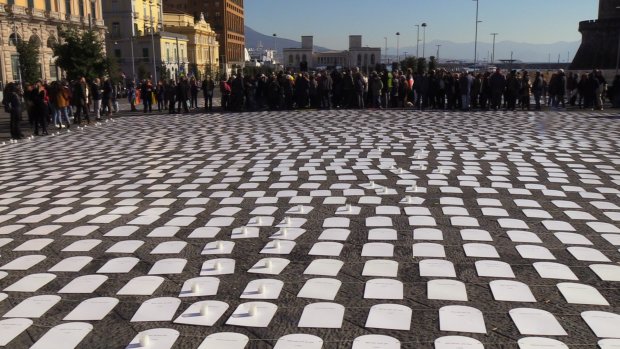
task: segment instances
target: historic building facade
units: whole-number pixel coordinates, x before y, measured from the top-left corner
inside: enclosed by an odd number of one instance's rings
[[[103,36],[106,29],[102,17],[101,0],[0,0],[0,82],[4,83],[19,80],[19,56],[16,49],[16,43],[23,39],[38,43],[40,51],[40,78],[46,80],[55,80],[62,77],[62,72],[56,67],[52,47],[58,40],[58,27],[62,25],[72,25],[85,29],[91,27]]]
[[[243,66],[245,59],[245,41],[244,18],[244,5],[243,0],[165,0],[166,9],[174,10],[192,14],[195,18],[199,18],[201,14],[204,14],[206,20],[217,34],[217,40],[219,43],[219,56],[220,69],[226,71],[230,71],[233,66]]]
[[[203,77],[207,75],[215,76],[219,69],[219,44],[216,39],[217,35],[206,21],[202,13],[197,19],[192,15],[176,11],[164,13],[164,29],[169,32],[185,35],[188,39],[188,60],[190,64],[188,68],[188,72],[196,76]]]
[[[620,45],[620,2],[616,0],[600,0],[599,5],[599,19],[580,22],[579,26],[579,30],[582,34],[582,43],[570,67],[571,70],[598,69],[615,69],[618,64]]]
[[[109,57],[114,57],[118,62],[123,73],[128,77],[141,78],[150,77],[159,80],[165,71],[174,77],[187,71],[188,62],[188,36],[164,31],[162,0],[105,0],[103,4],[103,17],[108,28],[108,34],[106,38],[106,46]]]
[[[341,51],[330,51],[318,52],[314,50],[313,40],[313,36],[303,36],[301,48],[284,48],[283,53],[284,60],[283,63],[286,68],[296,70],[301,68],[302,64],[307,64],[307,69],[326,68],[343,68],[358,67],[365,71],[373,70],[380,61],[381,57],[381,48],[365,47],[362,44],[362,35],[351,35],[349,38],[349,49]]]

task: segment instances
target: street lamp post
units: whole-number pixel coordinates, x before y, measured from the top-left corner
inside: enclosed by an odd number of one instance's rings
[[[272,60],[274,61],[274,68],[277,60],[277,34],[275,33],[273,34],[274,42],[274,55]]]
[[[476,12],[475,35],[475,43],[474,62],[474,68],[477,62],[477,52],[478,32],[478,24],[481,22],[478,20],[479,16],[479,0],[472,0],[476,2]]]
[[[418,24],[414,25],[417,27],[417,34],[416,51],[416,57],[419,58],[419,51],[420,33],[420,25]]]
[[[439,44],[437,45],[435,46],[437,46],[437,50],[436,57],[437,62],[439,62],[439,57],[440,47],[443,45]]]
[[[425,53],[426,35],[426,31],[427,25],[426,23],[422,23],[423,33],[423,58],[425,58]]]
[[[494,64],[495,54],[495,48],[496,36],[500,34],[497,33],[491,33],[490,35],[494,36],[493,37],[492,53],[491,58],[491,64]]]
[[[385,51],[384,56],[385,54],[385,58],[384,62],[387,64],[389,63],[388,52],[388,50],[387,37],[384,37],[385,47]]]
[[[153,55],[153,78],[154,78],[152,82],[157,85],[157,75],[156,58],[155,43],[154,34],[154,30],[155,30],[154,26],[153,7],[152,9],[153,4],[150,4],[149,8],[150,14],[151,32],[151,36]]]
[[[399,41],[400,33],[398,32],[396,33],[397,43],[397,62],[400,62],[399,47]]]

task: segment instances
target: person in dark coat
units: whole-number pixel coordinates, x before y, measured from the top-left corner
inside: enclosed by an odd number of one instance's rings
[[[208,111],[212,111],[213,102],[213,98],[215,86],[215,83],[211,76],[208,75],[204,81],[202,83],[202,89],[205,101],[205,110]]]
[[[88,87],[86,81],[83,76],[74,86],[73,100],[75,104],[76,108],[76,113],[74,123],[79,125],[82,121],[82,114],[83,114],[88,124],[90,124],[90,120],[89,115],[87,104],[87,93]]]
[[[232,110],[236,111],[240,111],[243,107],[244,103],[245,89],[245,83],[243,75],[239,71],[239,73],[233,80],[231,84],[231,98]]]
[[[267,101],[269,110],[275,110],[279,109],[281,102],[281,98],[282,92],[280,86],[279,81],[276,75],[274,73],[269,79],[267,83]]]
[[[307,73],[303,73],[298,76],[295,82],[295,99],[297,108],[305,108],[308,106],[309,96],[309,79]]]
[[[11,138],[16,140],[24,138],[24,136],[21,131],[20,125],[21,117],[21,99],[19,95],[19,91],[17,86],[13,83],[8,83],[5,87],[4,91],[3,104],[5,112],[9,113],[10,117],[10,132]]]
[[[543,93],[543,87],[544,83],[542,75],[540,71],[537,71],[534,80],[532,84],[532,89],[531,89],[533,96],[534,94],[535,108],[537,110],[541,110],[541,100]]]
[[[497,69],[495,73],[491,76],[490,80],[491,94],[492,92],[491,101],[491,108],[494,110],[498,110],[501,106],[502,100],[502,96],[506,87],[506,78],[501,73],[500,69]]]
[[[198,108],[198,84],[195,78],[192,78],[190,82],[190,108],[193,109]]]
[[[168,103],[168,108],[169,114],[175,114],[176,110],[175,108],[176,98],[176,94],[177,88],[176,88],[174,80],[170,79],[168,83],[165,85],[164,89],[165,99]]]
[[[189,82],[186,77],[183,77],[176,87],[176,94],[175,92],[177,103],[177,113],[181,113],[181,108],[185,114],[189,112],[188,101],[190,90]]]
[[[333,82],[331,76],[325,70],[319,74],[318,81],[318,91],[320,103],[320,108],[325,109],[331,109],[332,106],[331,101],[331,97],[330,95],[332,91],[333,87]]]

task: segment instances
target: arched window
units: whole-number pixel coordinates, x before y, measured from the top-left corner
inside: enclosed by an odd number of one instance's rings
[[[292,64],[294,62],[294,58],[292,54],[290,55],[289,56],[289,64]]]
[[[368,66],[368,54],[364,54],[364,66]]]
[[[57,40],[54,36],[50,36],[47,41],[47,46],[48,48],[52,48],[57,44]]]
[[[301,62],[300,61],[300,57],[298,53],[295,57],[296,64],[297,63]]]
[[[302,56],[302,62],[307,62],[307,57],[304,53]]]
[[[371,54],[371,59],[370,63],[371,65],[375,65],[376,61],[375,54]]]
[[[17,42],[21,40],[21,36],[20,38],[19,34],[12,33],[9,37],[9,45],[12,46],[16,46]]]
[[[361,66],[362,62],[362,55],[360,54],[358,54],[357,59],[357,66]]]
[[[29,41],[30,43],[35,44],[38,46],[41,46],[41,39],[35,34],[34,34],[30,37]]]

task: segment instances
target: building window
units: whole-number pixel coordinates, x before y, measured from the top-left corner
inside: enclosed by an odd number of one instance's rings
[[[120,38],[121,34],[120,27],[120,23],[118,22],[113,22],[112,25],[111,30],[112,28],[111,34],[113,38]]]
[[[17,34],[14,33],[9,36],[9,46],[16,46],[17,42],[19,42],[20,39],[21,41],[21,37]]]
[[[360,54],[358,54],[357,59],[357,66],[361,66],[362,62],[362,55]]]
[[[148,62],[149,60],[149,49],[147,48],[143,48],[142,51],[142,55],[145,62]]]
[[[79,15],[80,17],[84,17],[85,13],[84,4],[84,0],[79,0],[78,7]]]
[[[115,59],[116,58],[120,60],[122,56],[122,53],[120,49],[115,49],[114,52]]]
[[[170,48],[167,44],[166,51],[166,55],[168,63],[169,62],[171,61],[170,56],[171,58],[170,53]]]
[[[294,61],[293,55],[289,55],[289,64],[292,64]]]
[[[66,14],[70,14],[72,13],[71,8],[71,0],[65,0],[65,10]]]
[[[50,36],[47,41],[47,46],[48,48],[52,48],[57,44],[57,40],[54,36]]]
[[[298,53],[295,57],[296,64],[297,63],[301,62],[300,61],[300,57]]]
[[[34,0],[28,0],[27,2],[27,6],[30,8],[34,8]]]
[[[371,54],[371,58],[370,61],[371,65],[375,65],[376,60],[375,55],[376,54]]]
[[[9,6],[14,5],[14,0],[8,0],[8,3],[7,3]]]
[[[11,55],[11,64],[13,81],[19,81],[19,56],[17,55]]]
[[[304,53],[302,56],[302,62],[307,62],[307,57]]]
[[[30,43],[33,44],[38,45],[36,46],[41,46],[41,42],[40,38],[36,35],[32,35],[29,40]]]
[[[51,80],[58,80],[58,73],[56,64],[52,62],[49,67],[50,71],[50,76]]]
[[[45,10],[48,11],[52,11],[52,9],[51,0],[45,0]]]

